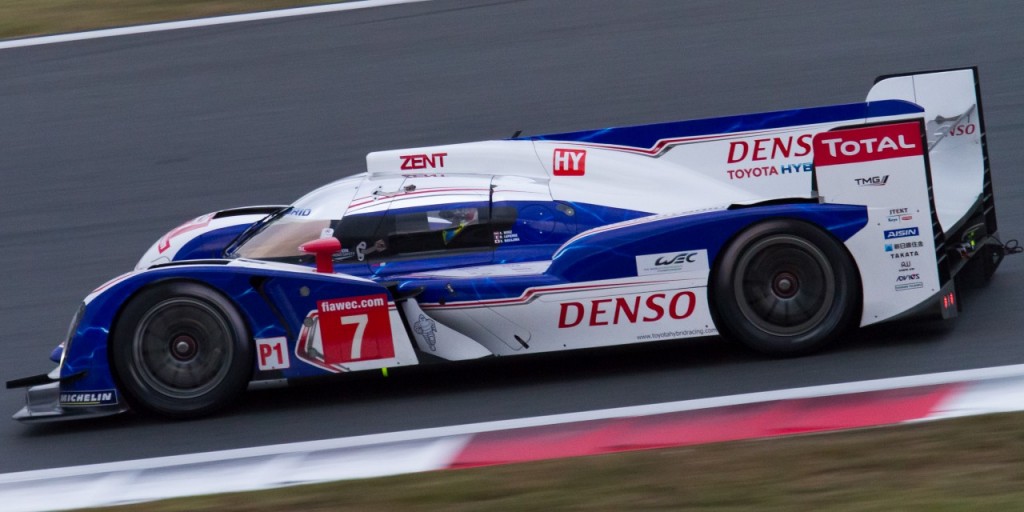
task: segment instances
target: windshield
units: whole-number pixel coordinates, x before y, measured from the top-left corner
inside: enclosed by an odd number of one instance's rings
[[[229,256],[254,259],[288,259],[306,255],[297,249],[302,244],[311,240],[334,235],[332,227],[336,225],[355,195],[358,185],[363,180],[361,175],[329,184],[314,191],[299,199],[288,209],[254,231]]]

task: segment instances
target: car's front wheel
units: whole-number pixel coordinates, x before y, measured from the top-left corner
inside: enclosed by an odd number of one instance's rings
[[[761,223],[741,232],[723,252],[711,281],[713,312],[720,332],[758,351],[772,355],[799,355],[818,349],[834,339],[851,323],[859,308],[860,286],[854,263],[839,241],[816,226],[797,220],[780,219]]]
[[[156,285],[144,290],[130,300],[122,312],[113,332],[111,350],[115,374],[132,404],[166,417],[185,418],[206,415],[227,405],[244,390],[251,375],[252,363],[252,349],[244,322],[232,303],[210,287],[190,282],[173,282]]]

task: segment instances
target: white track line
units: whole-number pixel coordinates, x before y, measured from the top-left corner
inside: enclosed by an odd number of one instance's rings
[[[0,474],[0,484],[124,471],[136,471],[194,464],[330,450],[396,443],[410,442],[487,432],[606,419],[652,415],[727,406],[908,388],[914,387],[1019,377],[1024,376],[1024,364],[844,383],[664,403],[506,420],[332,439],[152,458],[59,468]]]
[[[1024,364],[782,390],[667,403],[371,435],[71,467],[0,474],[0,502],[6,512],[26,512],[104,506],[193,495],[248,491],[300,484],[402,474],[448,468],[476,433],[594,420],[649,415],[724,406],[879,391],[944,384],[965,383],[948,401],[917,421],[1024,409]]]
[[[353,10],[401,4],[424,2],[430,0],[363,0],[350,2],[241,14],[125,27],[27,38],[4,41],[0,41],[0,50],[6,49],[77,41],[146,33],[186,29],[247,22]]]

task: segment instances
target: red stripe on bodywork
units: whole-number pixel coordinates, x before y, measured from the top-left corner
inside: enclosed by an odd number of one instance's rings
[[[640,417],[590,421],[483,433],[475,435],[448,467],[455,468],[483,466],[636,450],[669,447],[896,424],[926,417],[949,395],[959,389],[959,385],[946,385],[862,393],[794,400],[786,400],[697,410]]]

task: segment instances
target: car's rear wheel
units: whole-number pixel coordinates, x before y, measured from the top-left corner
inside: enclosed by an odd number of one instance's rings
[[[158,285],[144,290],[130,300],[120,316],[113,333],[111,350],[115,374],[132,404],[166,417],[185,418],[206,415],[227,405],[244,390],[251,375],[252,349],[244,322],[231,302],[209,287],[189,282],[173,282]]]
[[[852,321],[859,308],[859,278],[851,258],[839,241],[819,228],[802,221],[779,219],[758,224],[740,233],[721,255],[711,282],[713,313],[720,332],[758,351],[772,355],[798,355],[816,350],[836,338]]]

